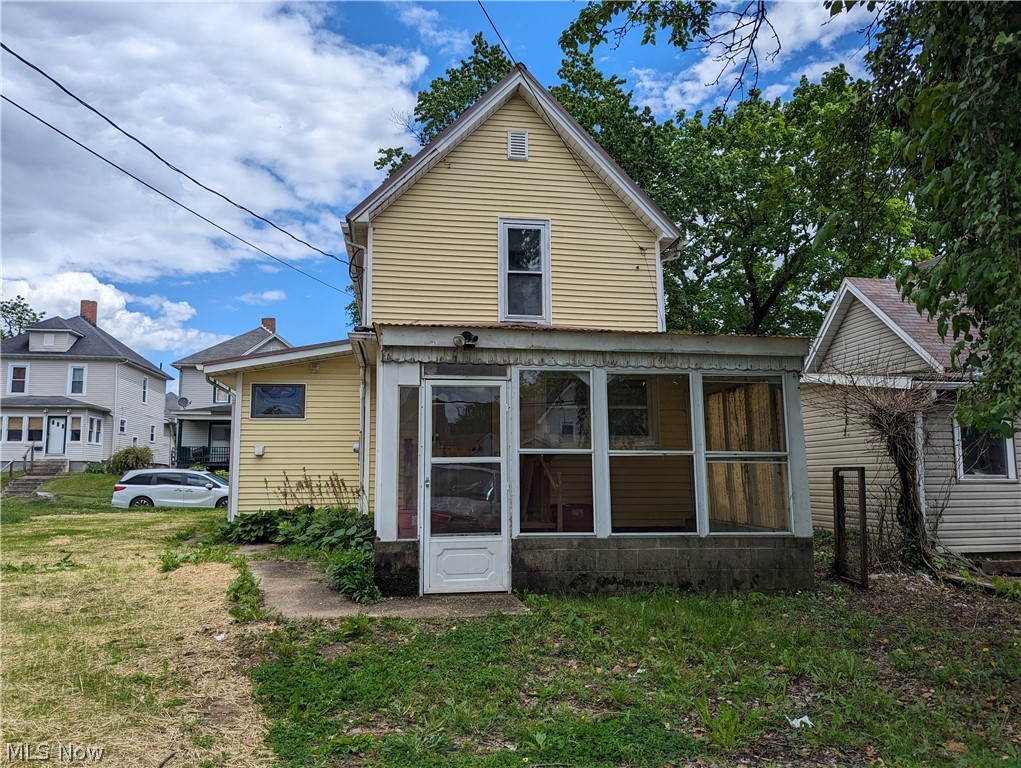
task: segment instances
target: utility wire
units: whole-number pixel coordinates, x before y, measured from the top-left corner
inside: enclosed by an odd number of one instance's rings
[[[317,282],[326,287],[343,294],[345,291],[310,274],[257,246],[213,221],[135,175],[87,146],[3,94],[0,94],[0,98],[49,128],[63,137],[134,180],[154,192],[219,230],[279,263]]]
[[[624,226],[603,196],[596,187],[589,174],[583,166],[577,152],[572,148],[557,129],[553,128],[554,132],[570,155],[596,196],[614,220],[637,247],[650,272],[650,280],[658,291],[658,285],[654,266],[648,255],[648,248],[637,241],[628,228]],[[476,0],[479,6],[514,66],[519,66],[514,56],[489,14],[481,0]],[[527,77],[522,80],[535,100],[547,123],[552,127],[554,121],[550,117]]]
[[[123,128],[96,108],[78,96],[41,68],[18,54],[4,43],[0,42],[0,47],[28,67],[41,75],[78,103],[98,116],[112,127],[137,144],[170,169],[186,178],[201,188],[270,226],[299,243],[322,255],[351,266],[347,260],[325,251],[288,231],[267,218],[236,202],[225,195],[199,181],[164,158],[151,147]]]

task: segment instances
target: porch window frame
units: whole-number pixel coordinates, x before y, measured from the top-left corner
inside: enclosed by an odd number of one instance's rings
[[[22,443],[26,442],[25,438],[26,428],[26,415],[4,416],[3,441],[9,443]],[[11,439],[10,434],[11,428],[10,424],[11,420],[17,420],[19,424],[17,431],[19,435],[18,439]]]
[[[83,443],[83,416],[72,416],[69,417],[69,423],[67,432],[68,436],[67,441],[69,443]],[[76,419],[78,423],[78,427],[75,431],[74,424]],[[77,438],[75,438],[75,432],[77,432]]]
[[[605,439],[607,447],[605,467],[600,470],[605,479],[606,528],[608,537],[646,538],[651,537],[700,537],[708,534],[708,509],[703,503],[700,489],[705,487],[706,463],[703,439],[701,461],[699,457],[696,420],[700,421],[704,414],[696,414],[695,388],[694,379],[699,376],[699,371],[692,369],[668,368],[622,368],[602,368],[605,379],[603,390],[605,401]],[[610,459],[614,457],[632,457],[637,456],[690,456],[693,463],[693,484],[696,531],[630,532],[612,532],[612,508],[610,474]],[[689,422],[691,449],[682,451],[644,448],[628,449],[615,449],[610,447],[608,378],[613,375],[686,376],[688,380],[689,398]],[[659,414],[658,402],[654,404],[649,396],[648,401],[649,414]],[[658,425],[655,431],[650,421],[650,433],[658,432]],[[698,391],[701,399],[701,387],[699,382]]]
[[[83,396],[87,394],[87,382],[88,368],[87,364],[81,363],[82,364],[75,363],[68,366],[68,379],[67,392],[69,396],[79,395]],[[74,374],[75,370],[82,370],[82,376],[81,381],[82,387],[80,392],[74,392],[74,385],[75,381]]]
[[[551,237],[551,218],[531,218],[499,217],[498,224],[499,283],[499,321],[511,323],[531,323],[547,326],[552,325]],[[542,315],[524,315],[511,313],[509,309],[509,274],[537,274],[533,272],[510,271],[509,264],[508,229],[521,228],[537,229],[542,231],[542,267],[541,271],[542,291]]]
[[[796,527],[795,512],[796,501],[793,472],[790,410],[788,399],[788,377],[784,373],[773,371],[742,371],[715,370],[698,372],[698,403],[697,416],[699,423],[695,433],[701,438],[702,462],[696,461],[696,478],[701,474],[702,492],[704,496],[704,506],[699,512],[700,535],[729,537],[742,536],[794,536]],[[744,378],[755,379],[773,379],[779,383],[784,424],[784,452],[743,451],[710,451],[707,446],[705,428],[704,388],[703,383],[704,377],[737,380]],[[762,459],[776,459],[775,463],[783,463],[786,467],[787,515],[787,529],[776,531],[712,531],[709,527],[708,471],[710,463],[763,463]],[[701,535],[703,519],[706,533]]]
[[[1001,437],[1005,451],[1006,475],[989,475],[967,474],[964,469],[964,458],[962,434],[962,428],[958,421],[952,418],[954,450],[954,457],[957,480],[962,483],[971,484],[991,483],[998,484],[1014,484],[1018,483],[1017,468],[1017,461],[1014,449],[1014,439],[1010,437]]]
[[[597,416],[596,389],[597,372],[604,369],[572,367],[522,365],[511,365],[508,398],[510,405],[510,422],[511,440],[507,466],[507,471],[510,494],[509,502],[513,511],[511,538],[605,538],[600,529],[601,480],[597,449],[597,418],[602,419],[605,436],[605,378],[602,383],[604,393],[603,414]],[[593,530],[589,532],[555,531],[522,531],[521,526],[521,515],[520,460],[523,455],[544,455],[589,455],[592,481],[593,517]],[[590,443],[588,448],[521,448],[520,389],[520,375],[527,371],[562,373],[584,373],[588,376],[589,396]],[[608,496],[604,503],[608,504]]]
[[[10,363],[8,371],[7,394],[16,395],[26,395],[29,393],[30,381],[30,364],[26,362],[22,363]],[[15,380],[14,373],[16,369],[24,369],[24,375],[23,379],[18,379],[19,382],[23,382],[22,389],[18,390],[13,389]]]
[[[88,416],[87,443],[91,445],[102,445],[102,431],[103,421],[102,417]]]

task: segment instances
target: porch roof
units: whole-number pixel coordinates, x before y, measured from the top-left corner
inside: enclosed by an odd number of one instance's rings
[[[64,396],[30,396],[13,396],[0,398],[0,407],[5,411],[18,408],[38,410],[44,408],[54,408],[78,410],[88,410],[106,413],[112,413],[111,408],[88,403]]]

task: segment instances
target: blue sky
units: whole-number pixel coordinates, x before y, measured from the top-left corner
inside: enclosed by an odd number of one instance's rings
[[[371,167],[379,147],[414,144],[393,118],[413,109],[417,91],[469,52],[471,36],[481,30],[492,44],[498,41],[477,3],[104,3],[4,2],[1,32],[5,43],[191,175],[329,253],[345,257],[339,221],[383,177]],[[276,317],[278,331],[293,344],[314,343],[346,336],[348,296],[283,266],[191,216],[5,103],[2,109],[2,297],[22,295],[47,316],[77,314],[80,298],[98,299],[101,325],[165,369],[175,359],[257,326],[262,317]],[[349,284],[345,266],[309,250],[185,181],[5,52],[2,71],[4,94],[141,178],[275,256],[342,290]],[[862,12],[830,19],[821,2],[775,2],[768,11],[783,46],[777,59],[764,62],[759,85],[769,97],[785,98],[803,73],[812,79],[841,62],[855,75],[863,75]],[[721,103],[730,87],[730,77],[711,87],[722,66],[703,51],[680,53],[666,45],[640,46],[636,37],[615,50],[606,44],[595,52],[602,71],[625,78],[639,100],[663,118]],[[554,85],[562,53],[556,41],[582,5],[568,2],[487,2],[486,7],[514,55],[545,84]]]

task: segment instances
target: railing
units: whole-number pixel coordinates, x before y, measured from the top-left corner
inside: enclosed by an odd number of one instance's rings
[[[28,448],[21,458],[23,469],[26,473],[31,469],[34,464],[34,458],[35,444],[31,443]],[[15,460],[9,460],[0,471],[1,475],[4,471],[8,472],[10,478],[13,479],[14,468]]]
[[[195,464],[201,464],[208,467],[219,466],[229,466],[230,450],[229,446],[181,446],[178,451],[177,460],[178,466],[189,466]]]

